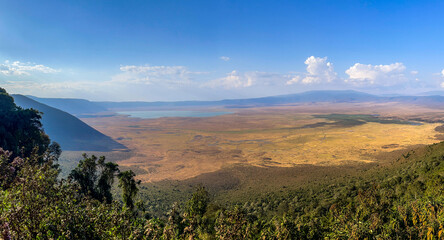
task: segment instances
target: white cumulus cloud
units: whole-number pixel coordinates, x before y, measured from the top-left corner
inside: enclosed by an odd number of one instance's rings
[[[19,61],[10,62],[8,60],[1,64],[0,65],[0,73],[9,76],[19,76],[23,75],[30,76],[32,72],[49,73],[55,73],[60,71],[40,64],[27,63],[23,63]]]
[[[247,73],[242,74],[235,70],[233,70],[233,71],[229,73],[224,77],[214,80],[208,82],[203,85],[203,86],[216,88],[217,87],[222,87],[226,89],[238,88],[249,87],[253,85],[254,83],[254,79],[252,75],[250,74],[245,74]]]
[[[319,83],[324,82],[331,82],[337,78],[337,74],[334,70],[333,65],[332,63],[327,61],[327,57],[321,58],[319,57],[309,56],[304,63],[307,65],[307,69],[306,67],[307,72],[306,76],[303,78],[301,82],[305,84]]]
[[[444,68],[440,73],[441,77],[444,77]],[[440,85],[441,88],[444,88],[444,83],[443,81]]]
[[[252,71],[244,72],[240,72],[236,70],[233,70],[224,77],[209,81],[201,85],[201,87],[219,88],[220,87],[227,89],[237,89],[250,87],[255,86],[281,86],[286,83],[287,84],[292,84],[298,81],[300,77],[290,74],[283,74],[270,72]]]
[[[298,83],[300,81],[301,77],[296,75],[297,76],[287,76],[291,79],[287,81],[286,84],[286,85],[290,85]]]
[[[155,66],[145,65],[141,66],[133,65],[126,65],[120,67],[121,73],[112,77],[112,81],[115,82],[131,83],[140,84],[152,84],[156,83],[170,85],[188,84],[191,83],[193,76],[203,73],[199,72],[195,72],[189,71],[186,67],[182,66]]]
[[[229,61],[230,59],[230,57],[225,56],[221,56],[220,59],[224,61]]]
[[[374,85],[374,84],[388,86],[396,84],[407,80],[404,73],[406,69],[403,63],[394,63],[387,65],[374,65],[357,63],[351,67],[344,72],[350,76],[346,81],[347,82],[359,85],[367,85],[365,84]]]

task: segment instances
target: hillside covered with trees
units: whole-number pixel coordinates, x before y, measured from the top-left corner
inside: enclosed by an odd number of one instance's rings
[[[60,178],[57,161],[61,151],[57,143],[52,143],[42,129],[40,113],[34,110],[17,107],[5,90],[0,89],[0,228],[3,239],[443,239],[444,219],[444,143],[435,144],[404,153],[396,160],[353,176],[338,178],[329,182],[315,182],[280,196],[271,195],[265,198],[233,205],[219,205],[213,202],[210,194],[203,188],[198,188],[189,201],[176,203],[161,217],[150,216],[145,210],[151,203],[142,201],[137,197],[139,183],[132,171],[120,171],[118,165],[100,157],[85,155],[67,179]],[[113,189],[118,190],[119,194],[113,194]]]

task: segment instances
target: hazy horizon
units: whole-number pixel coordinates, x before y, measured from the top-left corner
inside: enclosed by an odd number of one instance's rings
[[[300,94],[312,92],[326,92],[353,91],[358,93],[374,95],[380,97],[387,97],[410,96],[444,96],[444,91],[434,91],[420,92],[416,94],[408,94],[386,93],[370,93],[363,91],[359,90],[347,89],[342,89],[338,90],[311,90],[286,94],[270,95],[266,95],[254,97],[249,97],[244,98],[238,97],[227,98],[213,99],[203,100],[195,99],[173,100],[163,100],[165,101],[157,100],[151,100],[153,101],[145,100],[119,100],[121,101],[111,99],[105,100],[96,99],[96,100],[86,98],[74,97],[47,97],[29,94],[11,93],[13,95],[17,94],[22,95],[29,97],[35,97],[38,99],[78,99],[87,100],[93,102],[173,102],[200,101],[205,102],[229,100],[263,98],[281,96],[291,95],[296,94]]]
[[[96,101],[166,101],[240,99],[297,93],[313,90],[354,90],[378,95],[385,94],[416,95],[424,92],[444,90],[444,61],[441,57],[444,47],[441,41],[444,34],[439,25],[444,19],[441,13],[444,8],[444,3],[437,1],[416,2],[394,1],[343,1],[339,2],[321,1],[294,2],[258,1],[194,1],[190,2],[168,1],[155,2],[150,1],[101,2],[79,1],[15,1],[2,3],[0,10],[0,84],[11,93],[56,98],[81,98]]]

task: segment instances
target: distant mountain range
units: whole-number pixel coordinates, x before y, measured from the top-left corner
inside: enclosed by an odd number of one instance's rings
[[[29,96],[34,100],[62,110],[77,116],[82,116],[86,114],[95,114],[101,112],[131,109],[163,109],[183,107],[198,107],[221,106],[229,108],[239,108],[269,106],[295,103],[326,102],[331,102],[335,103],[342,102],[401,102],[413,104],[417,104],[431,106],[441,106],[444,102],[444,96],[440,95],[436,92],[425,93],[420,96],[402,96],[392,95],[381,96],[350,90],[331,90],[329,91],[312,91],[294,94],[282,95],[256,98],[242,99],[230,99],[215,101],[186,101],[164,102],[146,102],[140,101],[118,102],[96,102],[80,99],[50,98],[40,98]]]
[[[429,92],[424,92],[416,95],[420,96],[430,96],[435,95],[444,96],[444,91],[427,91]]]
[[[438,92],[425,93],[421,96],[381,96],[350,90],[341,90],[337,91],[312,91],[294,94],[282,95],[257,98],[241,99],[229,99],[217,101],[188,101],[166,102],[93,102],[109,110],[120,109],[155,108],[165,108],[210,106],[241,107],[239,108],[247,107],[270,106],[274,105],[298,103],[313,102],[402,102],[414,104],[418,104],[432,106],[441,106],[444,101],[444,96],[437,94],[433,94]]]
[[[101,133],[69,113],[47,105],[22,95],[11,95],[14,97],[15,103],[23,108],[33,108],[43,113],[42,122],[45,132],[50,136],[51,140],[58,142],[61,146],[63,150],[80,151],[110,151],[116,149],[126,149],[126,147],[107,136]],[[98,107],[92,108],[96,105],[90,103],[89,101],[78,99],[53,99],[47,100],[47,98],[44,102],[59,106],[63,109],[70,109],[75,112],[79,110],[84,105],[86,110],[91,112],[93,108],[97,111],[101,111],[105,108]],[[41,100],[41,99],[33,97],[35,99]]]
[[[215,101],[188,101],[166,102],[95,102],[110,110],[114,109],[143,108],[163,108],[182,107],[205,106],[245,107],[249,107],[266,106],[295,103],[308,102],[341,102],[364,101],[372,101],[375,99],[379,99],[379,97],[372,95],[360,92],[348,90],[342,91],[313,91],[301,93],[284,95],[273,96],[257,98],[241,99],[230,99]]]
[[[107,109],[99,104],[84,99],[62,98],[41,98],[29,95],[25,97],[27,97],[38,102],[64,111],[74,115],[87,114],[107,111]]]

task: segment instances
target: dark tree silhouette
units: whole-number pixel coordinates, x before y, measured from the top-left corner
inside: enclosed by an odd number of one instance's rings
[[[94,155],[89,158],[87,154],[83,154],[83,160],[80,160],[78,165],[71,173],[69,177],[75,181],[80,185],[81,192],[86,195],[90,196],[100,201],[105,201],[110,204],[112,201],[111,187],[114,181],[115,175],[119,172],[118,165],[114,163],[110,162],[105,162],[105,156],[98,158]]]
[[[110,162],[104,162],[105,158],[104,157],[100,158],[98,164],[101,171],[101,174],[98,181],[97,188],[98,198],[103,199],[104,197],[107,203],[111,203],[112,201],[111,187],[114,182],[114,178],[117,172],[118,173],[119,172],[118,165],[118,164]]]
[[[123,172],[122,172],[118,174],[119,180],[119,185],[122,189],[122,193],[123,201],[125,205],[127,208],[132,210],[134,207],[134,199],[139,189],[138,189],[137,185],[139,185],[141,181],[137,181],[134,179],[135,175],[135,173],[131,170]]]

